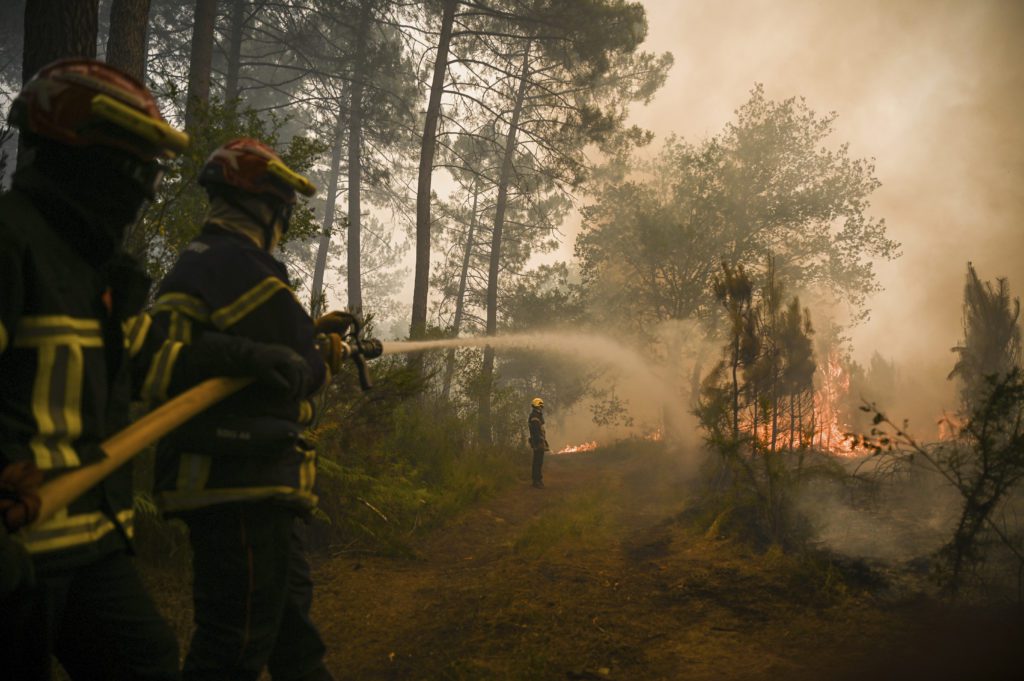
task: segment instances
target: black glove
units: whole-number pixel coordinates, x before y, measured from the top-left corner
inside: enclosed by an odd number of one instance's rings
[[[250,355],[247,359],[249,363],[246,374],[254,376],[257,381],[269,387],[281,391],[293,400],[300,400],[308,395],[313,379],[312,372],[305,360],[293,350],[283,345],[253,343]]]
[[[253,377],[260,383],[281,393],[289,400],[300,400],[308,394],[313,380],[312,372],[305,360],[293,350],[283,345],[259,343],[246,338],[211,332],[204,334],[195,342],[184,348],[175,366],[170,388],[172,393],[180,392],[204,380],[218,376],[241,377]]]
[[[346,336],[350,331],[353,325],[357,323],[357,317],[350,312],[344,311],[331,311],[319,317],[314,323],[316,333],[321,334],[336,334],[342,337]]]

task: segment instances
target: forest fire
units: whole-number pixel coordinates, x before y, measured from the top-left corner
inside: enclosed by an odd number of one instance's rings
[[[598,443],[595,441],[591,441],[576,445],[568,445],[553,454],[562,454],[583,453],[592,451],[598,448]]]
[[[814,425],[811,440],[812,445],[838,456],[856,456],[852,438],[845,434],[848,429],[844,429],[840,422],[840,404],[848,395],[850,384],[850,379],[837,352],[833,349],[829,354],[825,365],[818,368],[822,386],[814,393]]]

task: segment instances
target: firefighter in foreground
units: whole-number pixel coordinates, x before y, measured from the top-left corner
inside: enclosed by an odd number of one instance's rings
[[[532,483],[534,488],[544,488],[542,470],[544,456],[550,449],[546,439],[543,411],[544,403],[542,398],[536,397],[531,402],[532,409],[528,421],[530,437],[529,442],[533,453],[532,466]]]
[[[295,520],[309,515],[317,500],[313,492],[316,454],[299,435],[314,415],[310,401],[270,400],[248,389],[209,410],[160,444],[156,485],[165,512],[182,518],[189,527],[194,569],[195,632],[184,665],[185,679],[256,679],[265,665],[275,681],[331,679],[322,662],[325,647],[309,616],[313,587]],[[160,287],[154,309],[155,324],[180,341],[193,342],[212,332],[223,332],[255,340],[287,345],[304,358],[314,378],[305,398],[318,388],[349,354],[349,346],[340,340],[347,322],[342,313],[330,313],[314,324],[292,293],[285,267],[271,255],[288,228],[297,193],[311,195],[316,190],[306,178],[289,169],[272,149],[253,139],[236,139],[215,150],[206,163],[198,179],[210,197],[210,212],[199,236],[188,245]]]
[[[47,66],[27,83],[11,107],[10,122],[20,130],[24,151],[10,191],[0,198],[0,517],[3,522],[0,574],[0,673],[4,678],[49,681],[51,652],[74,679],[178,679],[178,646],[172,631],[157,611],[137,575],[130,553],[133,524],[132,466],[126,465],[43,524],[31,526],[40,504],[35,492],[40,482],[103,458],[100,442],[128,424],[131,398],[163,398],[214,375],[255,375],[284,393],[297,393],[312,380],[309,371],[293,351],[218,334],[191,349],[158,333],[142,309],[150,283],[139,265],[121,251],[122,238],[156,190],[162,174],[160,160],[184,149],[189,138],[164,122],[150,93],[137,81],[104,64],[89,60],[65,60]]]

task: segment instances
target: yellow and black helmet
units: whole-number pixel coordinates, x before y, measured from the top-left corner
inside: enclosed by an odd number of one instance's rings
[[[534,397],[531,402],[531,406],[534,408],[544,408],[544,403],[543,399],[539,397]]]
[[[238,138],[223,145],[214,151],[207,160],[199,176],[199,183],[209,191],[222,187],[232,188],[253,195],[271,196],[289,205],[296,204],[296,192],[311,197],[316,191],[316,187],[309,179],[288,167],[271,147],[253,138]]]
[[[130,76],[105,63],[89,59],[76,58],[60,60],[47,65],[28,81],[12,104],[8,121],[23,132],[74,147],[100,146],[122,150],[146,162],[162,157],[172,157],[186,149],[190,141],[187,134],[171,126],[163,119],[155,100],[146,87]]]

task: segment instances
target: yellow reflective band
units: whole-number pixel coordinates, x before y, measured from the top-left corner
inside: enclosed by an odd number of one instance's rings
[[[202,323],[208,323],[210,315],[208,308],[202,300],[193,296],[182,293],[167,293],[158,298],[151,310],[154,314],[161,312],[172,312],[176,311]]]
[[[81,400],[84,362],[81,346],[75,345],[40,345],[38,350],[37,369],[33,385],[31,406],[36,428],[29,444],[38,467],[44,470],[79,466],[81,461],[71,443],[82,434]]]
[[[134,358],[141,350],[150,329],[152,322],[152,318],[147,314],[143,312],[125,321],[122,327],[124,331],[125,339],[125,344],[130,356]]]
[[[316,192],[316,186],[306,177],[296,172],[289,168],[282,162],[276,159],[268,161],[267,168],[269,173],[300,193],[306,196],[313,196]]]
[[[106,515],[100,512],[95,512],[67,516],[65,512],[58,514],[38,527],[23,532],[24,543],[29,552],[34,554],[68,548],[97,541],[114,529],[114,525]],[[134,533],[134,510],[126,509],[117,513],[118,520],[130,538]]]
[[[9,341],[8,333],[4,324],[0,320],[0,353],[3,353],[5,351]]]
[[[60,315],[23,316],[17,323],[14,341],[14,347],[37,347],[57,345],[77,345],[83,347],[103,347],[103,340],[99,321],[95,319],[77,318]]]
[[[183,346],[181,342],[166,340],[152,360],[144,382],[141,395],[143,399],[153,402],[161,402],[166,401],[168,388],[176,359]]]
[[[312,403],[308,400],[301,400],[299,407],[298,422],[304,425],[310,423],[313,419],[315,412]]]
[[[218,329],[223,330],[235,324],[269,299],[280,290],[291,291],[283,281],[275,277],[268,277],[233,302],[215,311],[211,316],[211,320]]]
[[[309,450],[304,452],[304,462],[300,464],[299,475],[300,479],[299,484],[300,491],[311,494],[315,483],[316,471],[316,454],[315,450]]]
[[[189,144],[189,135],[174,128],[162,120],[154,118],[107,95],[97,94],[91,101],[91,110],[93,114],[161,148],[177,154],[185,151]]]
[[[33,387],[32,400],[32,410],[36,426],[37,435],[33,437],[30,445],[35,457],[36,463],[39,468],[44,470],[54,468],[54,457],[49,447],[46,446],[47,436],[52,435],[55,429],[54,421],[50,409],[50,396],[51,376],[57,347],[51,345],[38,348],[38,365]]]
[[[60,447],[66,460],[65,465],[79,465],[79,459],[76,451],[71,447],[70,442],[74,442],[81,436],[83,428],[81,406],[83,389],[84,363],[82,348],[77,346],[70,346],[68,356],[64,397],[60,406],[62,409],[65,434]]]

